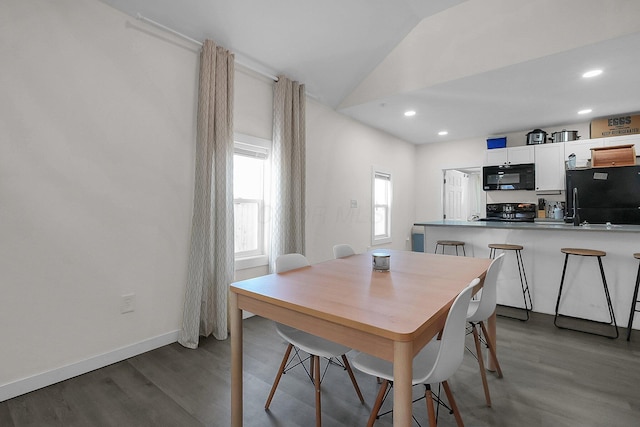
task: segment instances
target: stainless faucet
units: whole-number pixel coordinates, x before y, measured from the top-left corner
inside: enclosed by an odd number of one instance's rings
[[[573,190],[573,202],[572,211],[573,215],[571,216],[566,216],[565,219],[570,220],[572,220],[574,226],[579,226],[580,224],[580,219],[578,211],[578,189],[576,186]]]
[[[578,188],[574,186],[573,193],[573,225],[575,226],[579,226],[580,224],[580,219],[578,211]]]

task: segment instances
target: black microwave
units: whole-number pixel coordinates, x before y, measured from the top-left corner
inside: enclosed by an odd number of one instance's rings
[[[511,165],[487,166],[483,167],[483,188],[485,191],[500,190],[535,190],[535,164],[517,164]]]

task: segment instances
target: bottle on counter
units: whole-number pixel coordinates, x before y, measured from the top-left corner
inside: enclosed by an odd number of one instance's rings
[[[559,203],[558,202],[555,206],[554,211],[554,216],[553,216],[555,220],[562,220],[564,215],[563,209],[561,208]]]

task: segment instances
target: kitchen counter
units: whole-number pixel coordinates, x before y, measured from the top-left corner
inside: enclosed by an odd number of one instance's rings
[[[549,220],[545,220],[533,222],[513,222],[491,221],[470,221],[440,220],[439,221],[421,222],[414,223],[414,226],[421,227],[474,227],[490,229],[509,229],[532,230],[548,230],[579,231],[583,232],[592,231],[623,232],[640,233],[640,225],[623,225],[613,224],[609,226],[602,224],[592,224],[577,226],[559,221]]]
[[[467,221],[441,220],[414,223],[414,232],[424,229],[424,246],[428,252],[434,252],[436,240],[464,240],[466,256],[489,257],[489,243],[521,244],[524,248],[522,254],[533,302],[534,311],[553,315],[565,256],[560,249],[569,247],[601,250],[607,253],[602,259],[618,325],[625,328],[628,319],[639,261],[632,256],[640,250],[640,225],[618,225],[592,224],[584,226],[575,226],[551,219],[542,219],[535,222]],[[602,287],[598,264],[595,259],[584,257],[570,257],[561,305],[561,313],[601,321],[608,321],[608,310]],[[509,250],[498,277],[498,304],[523,307],[519,275],[514,253]],[[636,316],[634,328],[640,328],[640,316]],[[447,248],[446,254],[456,254]]]

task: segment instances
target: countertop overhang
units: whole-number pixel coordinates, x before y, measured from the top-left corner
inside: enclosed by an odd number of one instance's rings
[[[610,225],[602,224],[592,224],[576,226],[562,222],[549,221],[539,222],[504,222],[482,221],[437,220],[439,221],[416,222],[413,226],[424,227],[430,226],[469,227],[473,227],[491,229],[510,229],[533,230],[548,230],[557,231],[561,230],[581,232],[625,232],[640,233],[640,225],[622,225],[614,224]]]

